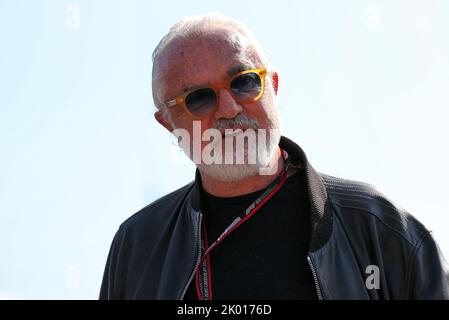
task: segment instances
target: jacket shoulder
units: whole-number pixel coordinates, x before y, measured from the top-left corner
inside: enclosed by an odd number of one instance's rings
[[[166,236],[172,233],[173,226],[178,220],[180,216],[181,208],[188,197],[193,186],[193,182],[182,187],[154,201],[137,212],[123,222],[116,233],[112,242],[107,261],[100,293],[100,299],[133,299],[135,295],[145,268],[149,266],[147,261],[152,261],[152,268],[159,269],[162,258],[167,250],[167,245]],[[157,285],[157,280],[147,282]]]
[[[361,223],[368,221],[384,227],[397,234],[407,241],[413,246],[417,246],[429,232],[421,223],[406,210],[395,203],[373,185],[358,181],[344,179],[324,174],[321,174],[328,196],[331,205],[338,208],[337,212],[346,217],[342,218],[347,221],[348,219],[355,220]]]

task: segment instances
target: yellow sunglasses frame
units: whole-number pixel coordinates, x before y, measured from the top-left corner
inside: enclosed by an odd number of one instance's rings
[[[167,108],[171,108],[177,105],[181,106],[192,118],[204,118],[212,114],[217,110],[219,97],[219,89],[227,89],[230,94],[235,98],[237,102],[242,103],[247,103],[256,101],[260,99],[264,92],[265,88],[265,78],[268,72],[267,72],[266,68],[258,68],[256,69],[252,69],[239,72],[235,74],[229,78],[220,82],[211,85],[193,89],[186,92],[178,96],[171,100],[166,101],[164,104]],[[188,95],[193,92],[200,89],[204,89],[207,88],[211,88],[215,93],[217,97],[217,102],[215,107],[213,111],[209,114],[202,116],[197,116],[191,113],[186,105],[185,100]],[[256,73],[260,78],[262,87],[259,95],[251,99],[245,100],[235,96],[231,89],[230,85],[234,79],[240,76],[249,73]]]

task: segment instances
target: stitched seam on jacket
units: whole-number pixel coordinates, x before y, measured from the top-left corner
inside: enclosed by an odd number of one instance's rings
[[[406,282],[406,290],[407,298],[411,300],[411,294],[412,294],[410,286],[411,286],[411,279],[416,263],[416,259],[418,252],[422,246],[422,245],[426,239],[430,236],[431,232],[429,231],[424,235],[416,246],[412,253],[410,255],[409,261],[408,265],[410,266],[407,273]]]
[[[396,210],[401,209],[399,210],[407,211],[405,210],[399,206],[390,205],[383,202],[385,201],[390,202],[394,202],[384,197],[382,202],[382,199],[379,199],[381,195],[367,195],[365,192],[364,194],[350,193],[350,195],[346,192],[340,192],[333,190],[329,190],[331,194],[336,194],[344,196],[348,196],[346,197],[340,197],[347,200],[351,199],[350,197],[366,199],[374,200],[378,202],[380,204],[388,208],[390,208]]]
[[[356,261],[359,268],[359,270],[360,274],[364,274],[364,270],[360,268],[362,268],[362,264],[355,253],[356,252],[352,244],[352,241],[349,240],[351,239],[349,236],[344,223],[343,222],[341,218],[337,213],[336,215],[335,215],[339,222],[343,231],[344,232],[347,239],[349,246],[350,244],[351,249],[354,254],[354,258]],[[370,297],[371,297],[369,294],[367,295]]]
[[[368,213],[374,217],[386,227],[392,231],[396,233],[406,240],[409,244],[415,247],[417,245],[416,243],[412,243],[406,236],[399,231],[395,229],[389,225],[381,219],[375,214],[368,210],[364,208],[360,208],[355,206],[344,205],[334,202],[333,204],[340,207],[345,208],[350,208],[364,211]]]
[[[336,201],[337,205],[339,205],[343,207],[351,207],[366,211],[371,213],[374,215],[376,215],[369,210],[368,209],[359,207],[355,205],[345,204],[341,203],[338,201]],[[398,208],[397,208],[386,206],[387,208],[392,209],[402,214],[410,214],[405,210],[401,212]],[[395,215],[389,215],[388,217],[402,224],[403,220],[394,216]],[[421,235],[425,235],[427,232],[428,231],[424,232],[422,231],[417,228],[416,231]],[[356,201],[355,199],[345,198],[339,197],[339,199],[352,201]]]

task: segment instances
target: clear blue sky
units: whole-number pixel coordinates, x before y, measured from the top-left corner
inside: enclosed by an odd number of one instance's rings
[[[315,168],[325,173],[373,183],[432,230],[445,255],[449,257],[448,208],[446,204],[449,155],[447,144],[449,111],[449,2],[432,0],[248,1],[124,1],[103,0],[67,1],[0,0],[0,298],[97,299],[104,266],[111,240],[120,223],[142,207],[193,178],[194,168],[172,144],[168,134],[154,122],[150,78],[152,50],[171,25],[182,16],[217,11],[239,19],[250,27],[266,49],[280,77],[279,102],[284,134],[298,142],[305,150]]]

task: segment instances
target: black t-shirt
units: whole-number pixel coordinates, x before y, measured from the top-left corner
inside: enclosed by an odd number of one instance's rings
[[[251,217],[236,229],[215,248],[211,251],[210,256],[213,299],[316,299],[317,295],[311,271],[307,261],[308,246],[310,238],[310,210],[304,172],[301,171],[289,177],[275,195],[270,199]],[[211,195],[203,191],[202,198],[202,205],[209,241],[209,245],[214,242],[229,224],[246,209],[264,190],[260,190],[249,194],[230,198],[219,197]],[[185,299],[197,299],[194,280],[185,295]]]

